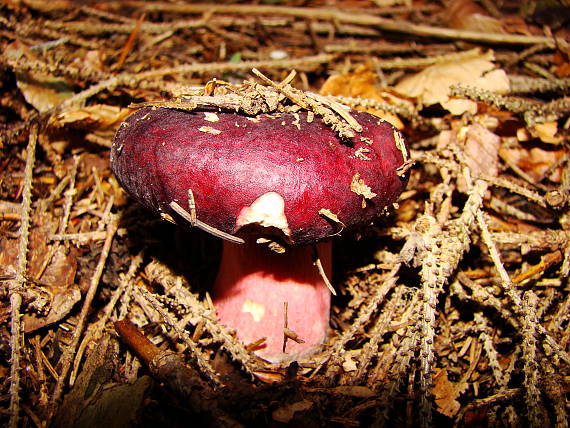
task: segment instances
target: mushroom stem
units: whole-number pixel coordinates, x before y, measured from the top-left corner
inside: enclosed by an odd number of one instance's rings
[[[251,242],[240,245],[224,242],[224,246],[221,264],[213,292],[213,299],[219,318],[223,324],[236,330],[238,338],[247,345],[265,337],[265,347],[255,352],[258,356],[273,362],[288,360],[307,356],[314,352],[326,337],[329,322],[330,300],[330,292],[313,261],[313,250],[311,246],[289,248],[284,254],[278,254],[261,245]],[[317,245],[318,254],[326,276],[331,276],[331,242],[322,242]],[[291,330],[303,343],[290,339],[285,339],[286,331],[291,338]]]

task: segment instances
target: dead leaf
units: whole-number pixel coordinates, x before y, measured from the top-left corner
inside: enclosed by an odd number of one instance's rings
[[[73,95],[73,91],[68,83],[65,79],[37,72],[20,71],[16,73],[16,84],[21,91],[26,101],[40,112],[44,112],[54,107]],[[36,54],[24,43],[20,40],[16,40],[5,48],[4,55],[9,62],[22,60],[24,58],[31,61],[36,61]]]
[[[352,73],[348,73],[331,76],[327,79],[321,88],[320,93],[326,95],[356,97],[390,103],[393,98],[390,94],[379,90],[376,82],[377,78],[376,74],[366,65],[361,65]],[[396,115],[381,110],[370,108],[361,108],[357,107],[357,109],[363,110],[376,115],[389,122],[398,129],[403,129],[403,124]]]
[[[54,426],[80,427],[99,426],[119,427],[136,426],[144,410],[148,395],[153,385],[152,379],[147,375],[139,377],[134,383],[116,383],[113,378],[114,373],[118,370],[117,365],[119,349],[117,341],[105,335],[98,342],[93,350],[89,353],[73,387],[65,397],[54,419]]]
[[[553,165],[559,164],[565,154],[564,149],[549,150],[538,146],[528,147],[520,146],[518,147],[504,147],[500,149],[499,153],[501,157],[511,164],[515,165],[523,171],[537,183],[543,180],[548,173],[552,169]],[[556,183],[560,183],[562,171],[561,167],[557,167],[548,175],[548,179]],[[554,148],[559,146],[550,146]]]
[[[463,146],[465,161],[470,168],[474,177],[483,174],[497,177],[499,170],[499,150],[501,143],[501,138],[480,124],[476,123],[456,131],[444,131],[439,135],[438,148],[441,149],[452,143],[457,143]],[[462,191],[466,191],[467,189],[465,180],[461,177],[458,178],[458,188]]]
[[[483,32],[488,33],[505,33],[501,21],[490,16],[488,16],[485,10],[472,0],[453,0],[446,5],[446,17],[449,27],[459,29]]]
[[[558,127],[557,122],[552,121],[552,122],[539,123],[535,125],[531,132],[534,136],[538,138],[543,142],[551,144],[558,144],[562,143],[564,139],[561,135],[557,135],[558,131]]]
[[[50,261],[46,259],[50,248],[47,243],[51,234],[46,230],[42,230],[38,228],[33,228],[30,234],[29,241],[29,255],[28,267],[26,275],[30,279],[39,281],[44,286],[66,287],[72,285],[74,282],[77,265],[76,250],[72,248],[68,250],[63,246],[57,249]],[[0,274],[6,275],[10,275],[14,272],[17,259],[18,249],[18,241],[14,239],[4,240],[0,253]],[[46,262],[49,264],[44,268]]]
[[[103,104],[85,106],[76,110],[67,111],[51,117],[49,121],[49,126],[59,127],[63,127],[67,125],[71,125],[76,128],[93,130],[94,129],[101,130],[116,129],[122,121],[133,112],[133,109],[107,105]]]
[[[270,384],[279,382],[283,381],[285,377],[283,373],[277,371],[263,370],[258,370],[253,372],[254,376],[262,382]]]
[[[26,277],[33,281],[38,281],[41,291],[50,297],[51,303],[47,309],[43,307],[35,307],[41,314],[26,313],[23,318],[26,333],[58,321],[68,314],[74,304],[82,298],[78,287],[75,283],[75,277],[77,269],[77,251],[74,247],[66,248],[62,246],[57,247],[48,260],[47,258],[52,250],[48,244],[51,233],[47,225],[58,223],[47,214],[34,216],[34,223],[38,225],[31,230],[29,238],[29,258],[27,268]],[[14,239],[2,241],[0,248],[0,274],[11,276],[15,270],[18,254],[18,241]]]
[[[60,320],[68,314],[75,304],[81,300],[81,293],[78,287],[74,285],[67,287],[50,287],[49,291],[51,295],[51,303],[49,311],[46,316],[42,316],[34,314],[24,314],[23,319],[24,329],[25,333],[29,333],[54,323]]]
[[[466,112],[477,113],[477,104],[473,101],[461,99],[451,99],[448,95],[450,86],[461,83],[501,94],[508,92],[510,86],[508,78],[504,70],[494,68],[494,55],[491,50],[483,54],[457,61],[435,64],[416,74],[402,80],[395,88],[398,92],[417,99],[422,103],[427,106],[439,103],[454,115],[460,115]]]
[[[305,399],[279,408],[272,413],[272,418],[276,421],[284,423],[289,423],[294,417],[296,412],[300,412],[305,411],[311,408],[313,404],[313,402]]]
[[[65,80],[47,75],[36,73],[26,73],[20,72],[15,74],[17,79],[16,83],[27,102],[33,106],[40,112],[45,112],[56,106],[73,95],[72,91],[65,81]]]
[[[501,143],[501,138],[481,125],[476,123],[468,127],[465,140],[464,149],[467,164],[476,175],[484,173],[496,177],[499,171],[499,162],[498,153]]]
[[[454,418],[460,409],[461,406],[457,399],[468,387],[467,382],[455,383],[451,382],[448,378],[447,369],[436,369],[436,373],[434,376],[434,385],[432,391],[435,397],[435,401],[437,406],[437,410],[442,414],[451,418]]]

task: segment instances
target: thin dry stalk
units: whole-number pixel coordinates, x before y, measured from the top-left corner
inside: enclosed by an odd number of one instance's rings
[[[539,363],[537,353],[537,331],[536,327],[539,321],[536,315],[536,309],[538,302],[538,298],[535,293],[530,290],[526,292],[523,300],[525,317],[523,321],[522,336],[523,336],[522,345],[522,358],[524,362],[523,370],[525,377],[525,400],[528,413],[529,422],[532,427],[537,427],[549,426],[549,419],[542,400],[540,390],[538,385],[541,380],[541,375],[539,371]]]
[[[367,367],[371,362],[374,355],[378,353],[380,344],[389,328],[394,316],[396,310],[402,303],[402,298],[405,294],[405,288],[399,285],[395,290],[383,309],[381,314],[370,330],[371,339],[364,345],[358,356],[358,369],[351,380],[351,384],[356,384],[365,376]]]
[[[323,63],[327,63],[333,59],[332,55],[321,54],[321,55],[310,56],[301,58],[281,60],[253,61],[246,61],[238,63],[212,63],[190,64],[174,67],[168,67],[134,74],[126,72],[109,78],[91,86],[66,100],[51,111],[47,112],[49,116],[68,110],[103,91],[110,90],[120,86],[131,87],[136,87],[142,80],[151,80],[170,75],[181,75],[195,73],[219,73],[237,71],[248,71],[254,68],[285,69],[306,69],[307,67],[316,66]]]
[[[10,427],[15,428],[19,426],[20,399],[20,391],[21,349],[24,340],[21,321],[22,292],[26,281],[25,277],[27,266],[28,240],[29,235],[33,172],[38,134],[38,125],[34,123],[31,127],[28,144],[26,150],[26,159],[20,216],[19,239],[17,263],[15,275],[9,286],[11,326],[11,354],[10,377]]]
[[[483,241],[489,250],[489,254],[501,279],[500,284],[506,294],[511,300],[513,304],[513,311],[524,320],[529,316],[525,311],[526,306],[523,304],[522,300],[509,276],[503,264],[498,250],[494,242],[490,233],[482,211],[477,212],[477,221],[481,232],[481,236]],[[558,356],[568,364],[570,364],[570,356],[552,336],[546,330],[544,326],[539,323],[536,327],[539,334],[544,336],[546,342],[555,352]]]
[[[314,373],[315,374],[328,362],[327,379],[332,380],[342,365],[343,356],[345,352],[347,344],[356,337],[357,334],[363,330],[365,326],[369,323],[372,316],[378,309],[391,289],[395,286],[398,278],[396,275],[401,265],[397,264],[383,279],[382,285],[374,288],[375,292],[371,295],[366,304],[359,312],[357,317],[351,325],[332,346],[319,362]]]
[[[479,337],[482,343],[494,377],[497,384],[502,388],[506,387],[509,381],[508,375],[499,364],[499,355],[493,343],[493,339],[489,331],[490,329],[485,318],[482,313],[478,312],[474,314],[474,320],[480,332]]]
[[[379,406],[375,416],[375,426],[381,427],[385,426],[390,420],[390,414],[394,405],[394,400],[403,384],[406,378],[406,374],[412,372],[411,368],[414,355],[419,345],[419,333],[418,328],[414,325],[410,325],[404,331],[403,338],[397,349],[397,354],[395,362],[392,366],[390,376],[390,381],[386,384],[379,385],[381,391],[380,395],[382,398],[381,405]],[[421,301],[415,298],[412,304],[414,308],[413,312],[416,318],[420,316],[421,306]]]
[[[189,4],[153,3],[134,1],[129,1],[128,4],[134,6],[139,10],[149,11],[166,11],[180,13],[195,13],[216,12],[221,14],[264,15],[286,15],[315,20],[328,20],[335,23],[352,24],[364,26],[372,26],[381,30],[414,35],[424,37],[433,37],[446,39],[467,40],[490,43],[509,44],[544,44],[552,47],[568,45],[565,41],[542,36],[526,36],[511,34],[487,33],[475,31],[451,29],[411,23],[404,21],[388,19],[376,15],[345,12],[339,9],[325,8],[309,8],[260,5],[219,5],[213,10],[211,5]]]

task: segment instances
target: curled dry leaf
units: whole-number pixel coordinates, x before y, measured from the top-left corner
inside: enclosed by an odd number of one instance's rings
[[[478,56],[456,61],[435,64],[416,74],[403,79],[395,88],[399,93],[415,98],[420,102],[427,106],[439,103],[454,115],[460,115],[466,112],[477,113],[477,105],[474,101],[459,99],[451,99],[448,95],[450,86],[457,84],[464,84],[501,94],[508,92],[510,87],[508,78],[503,69],[495,69],[493,61],[495,56],[491,50]]]
[[[40,112],[44,112],[54,107],[74,94],[68,83],[65,79],[38,72],[20,71],[16,73],[16,84],[21,91],[26,101]],[[37,58],[35,52],[28,46],[20,40],[16,40],[5,48],[4,53],[4,58],[10,63],[16,63],[24,59],[33,63]]]
[[[51,296],[51,304],[48,312],[46,316],[42,316],[34,314],[24,314],[23,319],[25,333],[29,333],[54,323],[64,318],[71,310],[75,304],[81,300],[81,292],[77,286],[61,287],[52,286],[49,289]]]
[[[45,112],[56,106],[74,94],[64,80],[48,75],[37,73],[27,73],[21,72],[16,74],[17,79],[16,83],[27,102],[33,106],[41,113]]]

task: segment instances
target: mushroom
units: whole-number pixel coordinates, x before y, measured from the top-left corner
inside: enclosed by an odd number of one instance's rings
[[[112,168],[121,184],[133,198],[166,219],[199,227],[224,239],[222,259],[212,294],[218,317],[222,323],[236,330],[237,336],[245,345],[264,339],[256,354],[273,362],[306,356],[315,351],[326,339],[329,322],[330,294],[327,277],[331,276],[331,238],[345,230],[368,224],[398,198],[407,183],[400,169],[408,158],[404,139],[390,124],[375,116],[361,112],[350,112],[363,129],[353,137],[343,140],[319,117],[307,112],[262,114],[255,116],[226,111],[186,111],[145,106],[126,120],[115,135],[111,155]]]

